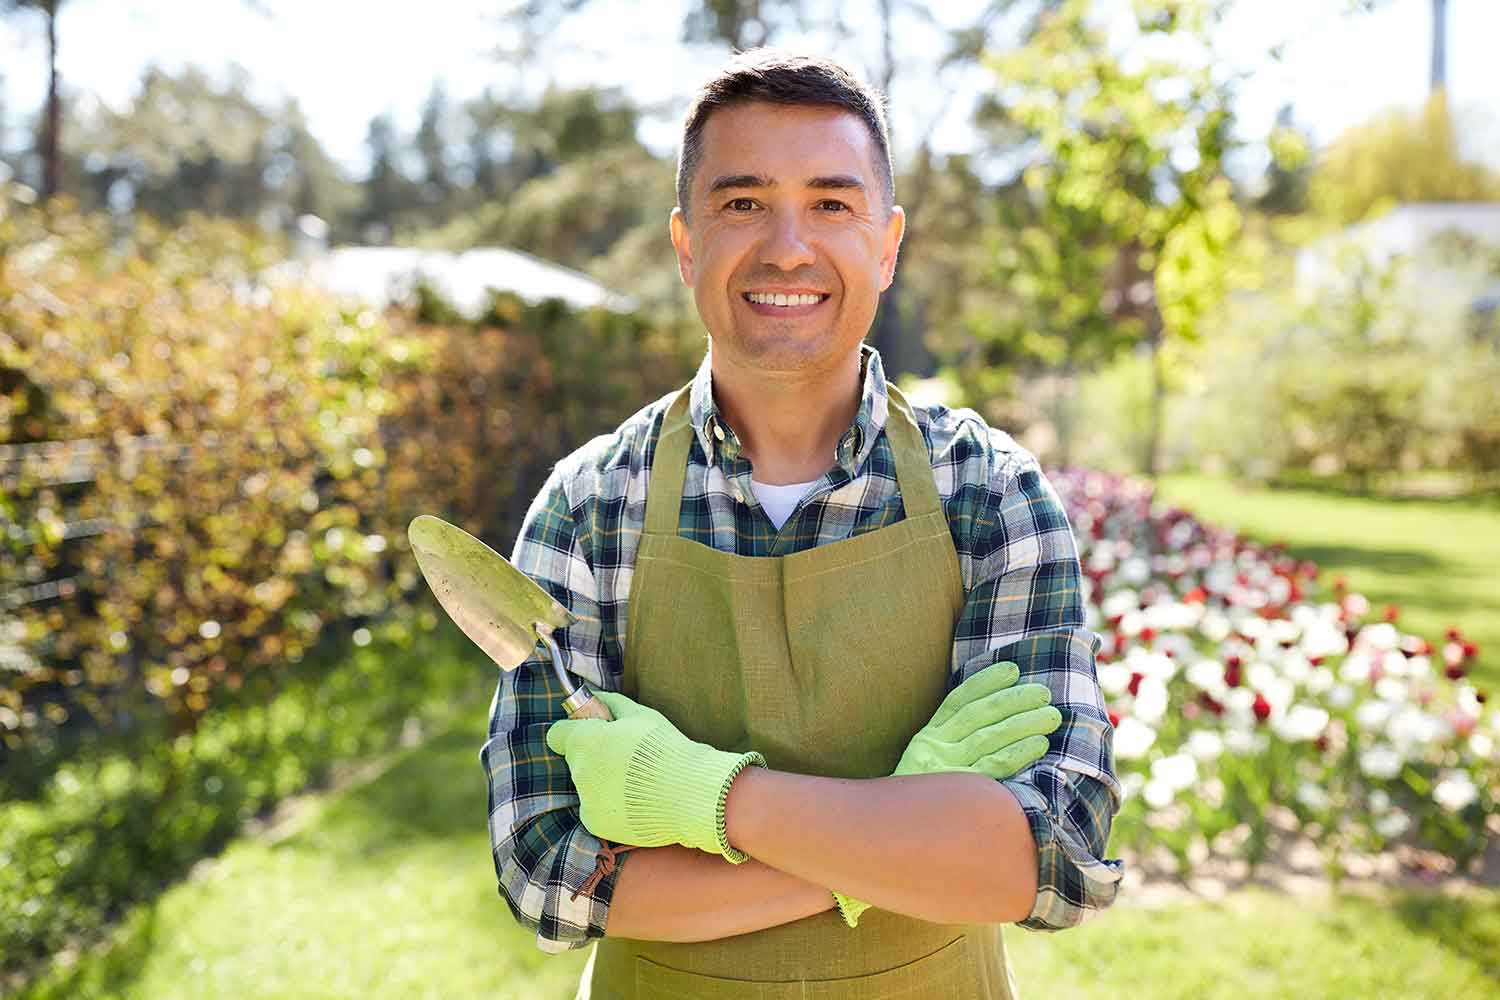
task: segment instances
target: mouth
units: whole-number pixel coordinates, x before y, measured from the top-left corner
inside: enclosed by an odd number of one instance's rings
[[[814,313],[832,296],[828,293],[801,290],[789,292],[743,292],[740,297],[755,314],[768,317],[789,318],[804,316]]]

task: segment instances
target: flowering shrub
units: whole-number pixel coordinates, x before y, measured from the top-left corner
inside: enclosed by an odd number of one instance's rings
[[[1097,672],[1115,730],[1114,758],[1128,798],[1114,828],[1117,841],[1138,850],[1155,843],[1170,848],[1185,873],[1193,848],[1239,854],[1254,869],[1275,842],[1269,812],[1279,805],[1295,816],[1299,829],[1322,848],[1330,876],[1341,876],[1345,852],[1376,853],[1399,841],[1444,853],[1461,867],[1484,850],[1487,820],[1500,798],[1500,714],[1466,675],[1479,650],[1452,628],[1439,647],[1398,629],[1396,607],[1373,616],[1367,599],[1338,583],[1319,588],[1317,566],[1200,522],[1181,509],[1155,507],[1149,482],[1073,470],[1051,473],[1079,541],[1090,627],[1102,636]]]

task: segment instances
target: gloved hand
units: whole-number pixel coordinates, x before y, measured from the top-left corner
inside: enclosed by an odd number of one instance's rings
[[[1049,688],[1037,683],[1018,684],[1019,666],[1006,660],[980,670],[950,691],[929,722],[911,739],[892,776],[953,771],[982,773],[996,779],[1012,776],[1042,757],[1048,749],[1047,736],[1061,725],[1061,713],[1051,705]],[[853,928],[869,904],[831,890],[845,923]]]
[[[549,726],[545,741],[553,751],[565,757],[580,798],[580,819],[589,832],[602,839],[646,847],[680,844],[720,855],[737,864],[748,858],[726,841],[725,804],[732,780],[749,764],[766,765],[760,753],[733,754],[687,738],[664,715],[617,692],[595,691],[614,717],[613,722],[596,719],[561,720]]]

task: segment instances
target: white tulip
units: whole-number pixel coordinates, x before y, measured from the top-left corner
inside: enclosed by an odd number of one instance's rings
[[[1352,684],[1358,684],[1368,681],[1371,671],[1371,660],[1363,653],[1356,651],[1349,654],[1342,662],[1339,673],[1341,679]]]
[[[1356,643],[1381,651],[1395,649],[1399,642],[1399,633],[1393,624],[1386,622],[1381,622],[1363,627],[1356,637]]]
[[[1217,692],[1224,688],[1224,665],[1218,661],[1209,659],[1195,661],[1186,668],[1185,675],[1190,684],[1199,689],[1211,693]]]
[[[1169,702],[1169,698],[1166,686],[1158,678],[1146,677],[1139,684],[1134,702],[1134,713],[1143,723],[1153,726],[1157,724],[1164,718]]]
[[[1355,722],[1361,729],[1372,730],[1383,728],[1394,713],[1396,707],[1394,703],[1376,698],[1362,703],[1355,710]]]
[[[1222,642],[1228,637],[1231,631],[1231,624],[1229,618],[1221,611],[1215,608],[1205,610],[1198,626],[1200,633],[1207,639],[1214,643]]]
[[[1331,800],[1326,791],[1320,786],[1311,782],[1303,782],[1299,787],[1296,794],[1298,801],[1309,808],[1315,810],[1324,810],[1330,805]]]
[[[1200,729],[1192,731],[1185,744],[1185,750],[1196,758],[1203,760],[1210,760],[1218,757],[1224,750],[1224,739],[1212,730]]]
[[[1273,715],[1270,721],[1273,727],[1282,738],[1290,742],[1309,742],[1316,739],[1326,727],[1330,717],[1328,712],[1320,708],[1303,704],[1298,704],[1290,707],[1287,712],[1280,716]]]
[[[1156,731],[1133,717],[1124,717],[1114,731],[1113,747],[1115,756],[1122,759],[1138,759],[1144,756],[1156,739]]]
[[[1155,760],[1151,766],[1151,780],[1165,783],[1175,791],[1183,790],[1192,786],[1197,781],[1197,765],[1194,757],[1185,752]]]
[[[1335,685],[1335,677],[1331,670],[1322,666],[1314,667],[1305,680],[1304,686],[1309,693],[1316,695],[1328,692]]]
[[[1131,671],[1123,664],[1116,661],[1098,666],[1097,675],[1100,688],[1104,693],[1112,695],[1119,695],[1127,691],[1129,684]]]
[[[1459,812],[1478,799],[1478,790],[1467,773],[1462,771],[1449,771],[1433,788],[1433,798],[1440,806],[1451,812]]]
[[[1376,832],[1381,836],[1388,839],[1398,837],[1410,827],[1410,819],[1404,812],[1397,810],[1379,818],[1374,825]]]
[[[1143,790],[1143,796],[1148,805],[1154,809],[1163,809],[1172,803],[1175,793],[1172,786],[1164,782],[1153,779],[1146,783]]]
[[[1408,699],[1408,687],[1405,681],[1397,677],[1385,676],[1376,682],[1374,690],[1378,698],[1388,702],[1402,702]]]
[[[1381,744],[1360,753],[1359,764],[1362,771],[1369,777],[1380,779],[1390,779],[1396,777],[1400,772],[1404,762],[1400,754],[1393,748]]]
[[[1136,591],[1129,589],[1112,591],[1100,604],[1102,614],[1107,618],[1124,615],[1128,612],[1139,610],[1139,596]]]

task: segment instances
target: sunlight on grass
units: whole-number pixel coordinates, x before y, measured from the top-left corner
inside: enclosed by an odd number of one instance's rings
[[[1400,606],[1402,627],[1439,644],[1447,627],[1458,626],[1481,650],[1472,672],[1481,686],[1500,689],[1500,511],[1492,505],[1454,500],[1393,500],[1355,497],[1306,489],[1241,488],[1225,480],[1204,476],[1167,476],[1159,482],[1159,497],[1190,510],[1205,521],[1234,529],[1263,542],[1284,541],[1293,554],[1317,562],[1323,571],[1320,582],[1330,586],[1335,576],[1344,575],[1350,588],[1368,596],[1376,620],[1389,603]]]

